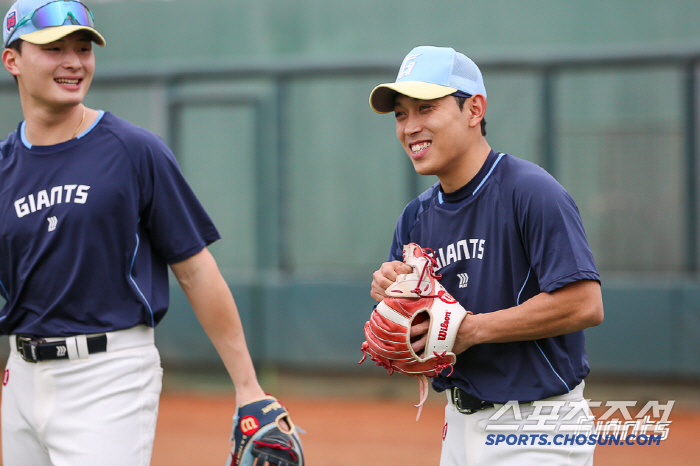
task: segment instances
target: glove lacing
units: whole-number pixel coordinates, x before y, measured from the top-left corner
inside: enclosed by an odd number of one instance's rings
[[[362,359],[357,364],[362,364],[366,359],[368,355],[375,364],[375,366],[379,366],[387,369],[387,373],[392,376],[394,369],[391,361],[374,354],[369,350],[369,344],[365,341],[362,345],[361,350],[363,354]]]
[[[295,462],[297,460],[297,456],[293,448],[291,440],[289,445],[285,445],[277,443],[271,443],[257,440],[253,440],[253,443],[258,446],[268,447],[279,450],[285,450],[289,453],[292,458]]]
[[[434,251],[430,248],[426,248],[423,250],[425,253],[423,257],[429,261],[422,266],[422,269],[419,277],[417,287],[410,291],[416,294],[420,297],[425,298],[439,298],[439,295],[423,294],[420,289],[420,285],[425,277],[426,273],[433,279],[437,280],[443,277],[442,275],[435,272],[434,268],[437,267],[437,261],[434,257]]]
[[[373,353],[369,349],[369,344],[365,341],[361,348],[363,356],[358,364],[362,364],[366,360],[367,356],[378,366],[385,368],[391,376],[394,372],[393,362]],[[422,412],[423,405],[427,400],[429,393],[429,385],[426,374],[415,375],[419,383],[419,402],[416,406],[418,410],[416,421],[418,421]],[[452,373],[454,367],[451,363],[451,359],[446,357],[446,350],[442,354],[434,352],[434,356],[439,360],[444,358],[445,362],[438,362],[434,367],[435,376],[439,375],[442,371],[449,368],[451,372],[445,376],[449,377]]]
[[[434,256],[434,250],[430,248],[425,248],[423,257],[428,260],[423,266],[418,279],[417,286],[411,292],[416,294],[421,298],[440,298],[444,291],[439,294],[423,294],[420,286],[427,272],[428,276],[435,280],[442,278],[442,275],[435,272],[434,268],[437,267],[437,261]],[[361,348],[363,356],[358,365],[365,361],[368,355],[371,360],[378,366],[385,368],[388,374],[392,375],[394,371],[392,362],[378,355],[373,354],[369,349],[369,344],[365,341]],[[429,393],[429,384],[426,375],[422,374],[416,376],[419,382],[419,403],[413,406],[418,407],[416,422],[420,417],[423,406],[427,400]],[[452,364],[451,359],[446,356],[446,350],[442,353],[433,352],[437,360],[434,370],[436,376],[449,367],[451,372],[445,376],[449,377],[452,373],[454,368]],[[405,260],[405,250],[403,255]],[[431,289],[436,288],[431,285]],[[439,361],[444,359],[444,363]]]

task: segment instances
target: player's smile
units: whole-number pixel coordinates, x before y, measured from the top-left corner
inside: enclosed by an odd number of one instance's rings
[[[432,143],[428,141],[424,141],[426,142],[422,142],[410,144],[410,148],[412,152],[414,158],[417,158],[423,155],[431,145]]]
[[[56,82],[61,88],[72,91],[80,89],[80,85],[84,79],[80,78],[72,78],[60,77],[58,78],[54,78],[54,82]]]
[[[54,81],[62,85],[74,86],[78,84],[81,80],[80,78],[55,78]]]
[[[18,56],[20,84],[29,99],[51,107],[68,105],[72,106],[82,101],[91,83],[95,65],[95,61],[90,36],[80,31],[68,35],[52,43],[41,45],[30,43],[23,44],[22,54]]]
[[[459,173],[464,173],[463,165],[470,160],[466,157],[470,144],[470,139],[465,136],[469,113],[461,111],[454,98],[450,96],[432,100],[421,100],[398,94],[395,99],[394,106],[397,136],[419,174],[438,176],[443,184],[447,183]],[[455,182],[455,189],[464,184],[461,180]]]

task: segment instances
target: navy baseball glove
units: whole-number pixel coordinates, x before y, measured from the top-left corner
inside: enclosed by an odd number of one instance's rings
[[[288,413],[278,400],[271,396],[266,397],[237,407],[233,420],[233,428],[231,438],[233,445],[226,466],[304,466],[304,461],[302,446],[295,426],[292,422]]]

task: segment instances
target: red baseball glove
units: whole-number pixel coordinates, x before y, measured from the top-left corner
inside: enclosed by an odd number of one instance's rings
[[[364,328],[366,340],[362,345],[363,357],[360,364],[368,357],[378,366],[383,366],[390,375],[395,371],[419,378],[420,396],[418,418],[428,394],[428,378],[433,378],[452,366],[456,361],[456,357],[452,350],[459,326],[464,318],[469,314],[443,287],[437,280],[441,277],[433,271],[437,261],[431,256],[432,251],[423,249],[414,242],[403,247],[403,261],[413,269],[412,273],[399,275],[394,283],[385,290],[387,297],[376,306]],[[425,347],[421,354],[416,354],[411,345],[410,329],[412,325],[430,319],[430,324]]]

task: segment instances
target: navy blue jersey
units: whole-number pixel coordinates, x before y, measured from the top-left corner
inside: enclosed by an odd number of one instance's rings
[[[478,174],[466,185],[453,193],[443,193],[438,182],[407,205],[398,222],[389,259],[402,261],[402,246],[411,242],[434,250],[443,286],[468,310],[476,313],[486,313],[516,306],[542,292],[550,292],[581,279],[600,280],[575,202],[559,183],[543,169],[534,164],[509,155],[491,152]],[[516,400],[526,402],[566,393],[582,381],[589,371],[582,330],[574,333],[540,340],[476,345],[459,355],[452,374],[435,378],[432,385],[439,391],[455,386],[483,400],[500,403]]]
[[[167,264],[185,260],[219,238],[217,230],[184,179],[172,153],[160,138],[107,112],[103,114],[92,128],[77,139],[50,146],[32,146],[22,139],[22,125],[0,144],[0,292],[7,302],[0,312],[0,334],[16,333],[45,337],[95,333],[129,328],[142,323],[154,327],[166,312],[169,301]]]

